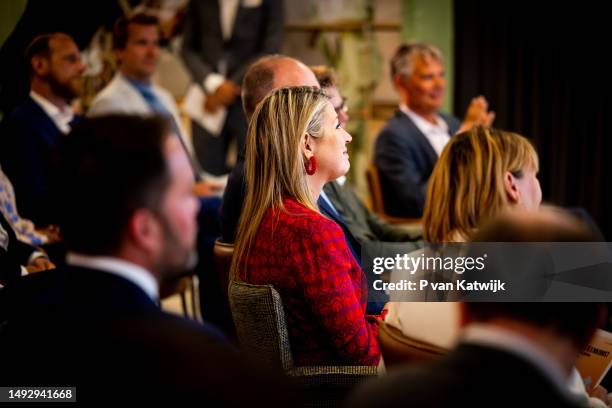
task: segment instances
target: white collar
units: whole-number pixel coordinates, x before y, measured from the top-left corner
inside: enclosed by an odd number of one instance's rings
[[[463,343],[481,345],[505,351],[520,357],[528,361],[538,368],[542,374],[549,378],[562,393],[570,398],[573,398],[568,386],[568,378],[564,376],[562,366],[550,356],[541,348],[524,337],[515,332],[488,324],[471,324],[462,331],[460,341]]]
[[[411,110],[408,106],[404,104],[400,104],[399,109],[412,119],[415,124],[423,134],[430,134],[432,131],[437,132],[443,132],[448,134],[448,125],[440,115],[436,115],[436,124],[431,123],[415,112]]]
[[[98,256],[92,256],[70,252],[67,255],[66,261],[68,265],[83,267],[98,270],[116,275],[130,281],[139,287],[156,303],[159,298],[159,286],[156,280],[149,271],[140,266],[122,259],[112,257]]]
[[[59,108],[44,97],[36,92],[31,90],[29,95],[43,110],[53,121],[60,130],[64,133],[68,133],[70,129],[69,123],[74,119],[74,112],[68,104],[62,109]]]
[[[343,186],[345,184],[346,180],[346,176],[343,176],[339,177],[339,178],[335,180],[340,186]]]

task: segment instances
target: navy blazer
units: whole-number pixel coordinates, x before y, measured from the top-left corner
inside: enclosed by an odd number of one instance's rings
[[[255,366],[227,344],[213,331],[196,322],[162,312],[156,302],[134,283],[117,275],[92,269],[68,266],[27,276],[0,292],[0,350],[4,350],[0,375],[0,384],[77,387],[77,399],[82,402],[103,400],[109,402],[118,398],[140,402],[208,403],[212,406],[242,406],[254,401],[258,405],[265,405],[270,397],[274,406],[292,405],[294,396],[286,392],[286,381],[265,369]],[[241,392],[236,393],[236,384],[240,384]]]
[[[19,212],[23,217],[32,220],[38,227],[54,223],[49,194],[49,177],[52,152],[56,142],[62,134],[53,121],[33,99],[29,97],[26,101],[4,119],[0,128],[0,162],[5,173],[13,184]]]
[[[379,171],[382,191],[386,213],[393,216],[417,218],[422,216],[429,178],[432,172],[438,156],[426,137],[406,114],[399,109],[388,122],[376,140],[374,161]],[[450,137],[461,127],[459,120],[450,116],[439,114],[448,125]]]

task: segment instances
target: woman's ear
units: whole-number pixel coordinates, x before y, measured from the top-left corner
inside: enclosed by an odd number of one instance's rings
[[[308,133],[304,133],[301,139],[300,147],[301,147],[304,157],[308,160],[314,156],[314,153],[312,147],[312,139],[313,139]]]
[[[506,193],[508,199],[511,204],[515,204],[519,203],[520,199],[520,193],[518,187],[516,183],[516,179],[510,172],[506,172],[504,176],[504,186]]]

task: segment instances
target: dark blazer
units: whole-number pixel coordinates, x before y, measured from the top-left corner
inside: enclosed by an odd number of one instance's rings
[[[438,157],[435,151],[425,136],[408,116],[399,109],[387,123],[377,138],[375,145],[374,161],[379,171],[386,212],[390,215],[401,217],[421,217],[427,191],[428,181]],[[459,128],[461,123],[457,119],[447,115],[439,114],[448,125],[451,137]]]
[[[406,367],[365,385],[354,393],[348,406],[357,407],[383,406],[388,407],[509,407],[579,407],[578,402],[571,400],[569,396],[564,394],[536,367],[530,362],[520,357],[498,349],[470,344],[462,344],[445,356],[427,365]]]
[[[221,209],[221,221],[222,241],[230,243],[234,243],[235,241],[239,220],[246,195],[246,184],[244,174],[245,170],[244,155],[242,151],[238,156],[236,163],[229,176],[227,184],[223,194]]]
[[[0,383],[16,385],[60,385],[77,387],[77,399],[82,402],[103,400],[109,402],[118,398],[141,402],[161,401],[210,403],[214,406],[246,405],[256,401],[264,406],[271,397],[273,405],[290,404],[292,400],[286,393],[286,381],[266,370],[257,368],[241,355],[226,345],[216,332],[195,322],[162,312],[154,301],[137,286],[124,278],[97,270],[67,266],[58,270],[38,273],[23,278],[16,284],[0,292],[0,348],[3,352],[3,368],[0,372]]]
[[[196,83],[201,83],[209,73],[218,72],[217,65],[221,59],[225,59],[227,63],[227,78],[240,85],[245,72],[251,62],[263,55],[276,53],[280,51],[284,34],[283,1],[279,0],[262,0],[260,5],[256,7],[246,7],[243,0],[238,7],[231,37],[228,41],[224,41],[221,28],[219,2],[215,0],[194,0],[189,3],[189,8],[186,14],[186,23],[182,53],[184,60]]]
[[[390,224],[379,217],[367,208],[353,190],[348,186],[342,186],[334,181],[326,184],[323,189],[344,220],[353,235],[362,245],[366,242],[415,242],[420,238],[420,234],[412,232],[400,226]],[[419,245],[413,245],[411,250],[419,248]]]
[[[0,128],[0,162],[5,173],[13,184],[20,214],[25,218],[32,220],[38,227],[53,223],[52,212],[50,208],[49,187],[49,178],[52,150],[57,140],[62,134],[53,121],[34,100],[29,97],[26,101],[4,119]]]

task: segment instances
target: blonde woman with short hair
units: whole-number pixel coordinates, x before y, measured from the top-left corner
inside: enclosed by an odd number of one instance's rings
[[[454,136],[446,146],[434,168],[429,183],[423,218],[423,231],[425,240],[433,246],[424,250],[427,255],[452,255],[457,247],[445,248],[444,243],[469,241],[479,227],[486,221],[513,207],[536,211],[541,201],[541,191],[537,176],[539,168],[538,156],[533,146],[526,138],[515,133],[478,126]],[[453,302],[417,302],[424,300],[432,300],[435,295],[429,292],[421,293],[408,299],[415,302],[391,302],[387,304],[388,314],[385,322],[402,330],[404,335],[442,347],[450,348],[456,339],[458,327],[458,310]],[[440,281],[455,279],[457,275],[453,272],[432,271]],[[400,281],[403,277],[402,271],[393,271],[391,281]],[[422,270],[417,272],[410,278],[426,273]],[[421,255],[413,252],[413,256]]]

